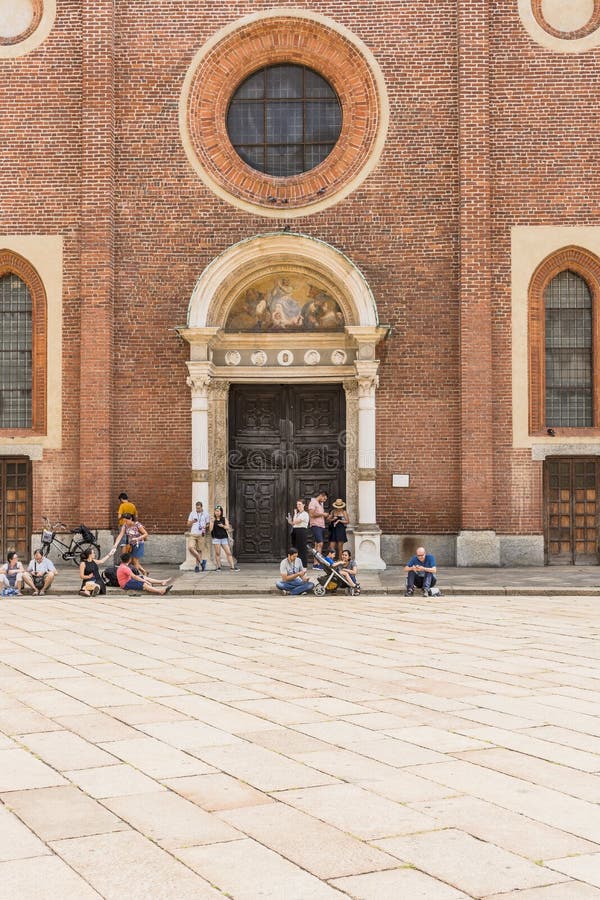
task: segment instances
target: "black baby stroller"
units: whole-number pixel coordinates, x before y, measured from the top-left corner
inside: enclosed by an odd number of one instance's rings
[[[361,591],[359,584],[354,582],[331,564],[325,556],[314,550],[310,551],[323,570],[323,575],[318,578],[313,593],[318,596],[323,596],[327,592],[335,592],[340,587],[344,588],[347,595],[354,596],[360,595]]]

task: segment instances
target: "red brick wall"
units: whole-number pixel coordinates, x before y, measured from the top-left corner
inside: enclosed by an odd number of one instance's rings
[[[510,317],[511,313],[510,260],[510,230],[512,225],[600,225],[598,201],[600,182],[597,130],[599,118],[598,97],[598,50],[582,53],[554,53],[537,45],[522,27],[515,4],[493,3],[492,28],[492,89],[491,142],[493,183],[492,242],[493,266],[494,426],[495,510],[496,531],[506,533],[540,533],[542,528],[541,502],[542,462],[532,462],[530,451],[512,450]],[[515,385],[513,390],[527,392],[527,385]]]
[[[190,503],[190,396],[185,384],[188,347],[174,330],[186,320],[187,304],[198,275],[215,256],[240,239],[285,226],[328,242],[352,258],[371,285],[382,322],[392,326],[392,335],[380,348],[381,365],[378,397],[378,517],[384,532],[455,532],[461,527],[494,527],[501,532],[540,532],[540,464],[511,449],[510,228],[513,224],[594,224],[597,216],[597,52],[562,57],[535,45],[520,25],[515,4],[490,0],[490,48],[463,68],[489,84],[490,101],[472,100],[489,114],[489,194],[489,242],[481,244],[482,269],[472,254],[468,291],[478,311],[477,328],[460,330],[459,305],[467,295],[460,267],[461,207],[459,145],[459,75],[457,50],[459,11],[481,15],[482,2],[445,0],[429,4],[390,0],[360,4],[340,0],[282,1],[277,6],[314,10],[346,26],[369,46],[383,71],[389,93],[391,121],[380,165],[351,196],[325,211],[285,223],[242,212],[214,196],[193,172],[180,143],[178,105],[183,80],[196,51],[223,25],[273,3],[182,0],[116,1],[114,47],[115,132],[111,134],[112,73],[95,55],[112,43],[106,3],[96,4],[99,32],[83,38],[79,2],[59,0],[55,28],[42,46],[25,58],[0,62],[3,140],[1,231],[9,233],[60,233],[65,237],[64,292],[63,449],[35,464],[34,519],[50,509],[73,523],[83,514],[99,527],[110,523],[119,490],[128,490],[150,531],[180,532]],[[490,486],[489,510],[478,519],[476,502],[461,511],[461,479],[465,474],[472,492],[480,452],[486,454],[492,439],[493,454],[484,475]],[[493,405],[479,391],[479,370],[489,362],[491,345],[494,358],[489,376]],[[390,490],[393,472],[410,472],[411,488]],[[461,383],[464,400],[489,407],[461,420]],[[471,212],[471,251],[477,251],[477,213]],[[80,358],[79,321],[84,324],[84,355]],[[460,369],[459,341],[470,353]],[[474,158],[470,177],[481,173]],[[478,341],[481,327],[490,336]]]
[[[0,59],[0,120],[1,172],[0,234],[61,234],[64,239],[63,306],[63,443],[61,451],[45,451],[43,462],[33,462],[34,530],[40,527],[39,517],[43,512],[75,524],[79,514],[79,314],[80,278],[79,259],[81,139],[81,3],[61,1],[55,25],[49,38],[30,54],[13,59]]]

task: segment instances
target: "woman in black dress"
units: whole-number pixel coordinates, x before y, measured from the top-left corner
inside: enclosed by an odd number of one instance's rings
[[[330,516],[331,528],[331,542],[335,543],[336,551],[336,559],[339,561],[342,557],[342,552],[347,539],[346,525],[350,524],[345,502],[339,497],[332,505]]]
[[[82,582],[79,593],[83,596],[93,596],[106,593],[106,586],[99,572],[98,565],[104,564],[115,552],[114,547],[103,559],[95,560],[94,548],[90,548],[81,553],[79,571]]]

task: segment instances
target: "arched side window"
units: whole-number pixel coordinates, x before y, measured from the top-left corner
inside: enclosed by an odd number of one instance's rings
[[[0,432],[21,433],[45,433],[46,417],[46,296],[40,277],[32,266],[18,254],[8,251],[0,251]]]
[[[577,247],[570,247],[548,257],[538,268],[531,282],[529,302],[529,353],[530,433],[544,433],[547,428],[587,429],[600,426],[600,342],[599,337],[600,261],[590,253]]]

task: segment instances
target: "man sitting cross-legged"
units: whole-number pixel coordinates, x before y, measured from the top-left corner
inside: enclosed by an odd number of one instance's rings
[[[284,592],[296,595],[312,591],[314,584],[308,579],[306,571],[301,561],[298,557],[298,551],[295,547],[290,547],[287,552],[287,557],[280,563],[280,570],[281,578],[276,584],[277,588]]]
[[[120,588],[127,591],[144,591],[155,594],[163,595],[167,593],[172,589],[173,585],[168,585],[161,587],[157,587],[152,584],[152,580],[145,576],[134,573],[130,567],[132,555],[128,553],[123,553],[120,558],[121,562],[117,569],[117,578]]]

